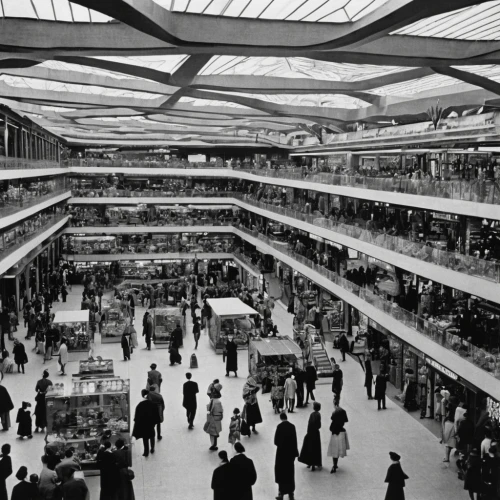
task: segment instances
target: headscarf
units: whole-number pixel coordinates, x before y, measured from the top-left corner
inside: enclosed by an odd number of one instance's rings
[[[255,380],[252,376],[249,376],[244,386],[243,391],[243,398],[247,404],[255,404],[256,402],[256,393],[255,389],[257,388],[257,384]]]

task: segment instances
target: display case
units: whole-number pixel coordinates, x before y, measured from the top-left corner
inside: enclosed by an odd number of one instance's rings
[[[57,311],[53,322],[60,331],[61,337],[65,337],[67,340],[68,352],[70,356],[70,362],[78,359],[70,355],[73,353],[87,353],[93,348],[94,338],[94,331],[89,326],[90,315],[88,310],[78,310],[76,311]]]
[[[93,473],[98,471],[97,460],[97,454],[100,444],[107,440],[114,444],[120,437],[128,446],[130,442],[130,380],[114,377],[85,380],[73,380],[70,387],[65,387],[64,394],[51,392],[46,395],[47,423],[47,433],[45,439],[48,447],[63,452],[69,447],[73,447],[83,470],[87,473]],[[129,450],[129,463],[131,463],[131,454]]]
[[[131,322],[127,314],[127,309],[125,313],[121,310],[119,301],[113,301],[109,307],[103,308],[104,316],[104,324],[101,325],[101,343],[119,343],[126,326]]]
[[[113,360],[104,360],[99,357],[97,359],[81,360],[79,362],[79,370],[78,374],[73,375],[73,377],[90,378],[95,378],[114,377],[114,371]]]
[[[97,254],[110,254],[117,250],[117,236],[70,236],[63,239],[63,253],[74,254],[82,254],[86,255]]]
[[[153,279],[160,276],[161,271],[161,266],[155,265],[150,261],[136,261],[132,262],[128,261],[124,261],[121,266],[121,273],[123,278],[128,279],[135,279],[148,280]]]
[[[172,333],[177,326],[180,325],[183,331],[183,338],[185,335],[185,330],[183,318],[178,309],[176,308],[153,308],[151,312],[153,320],[153,342],[157,348],[167,348],[170,343]]]

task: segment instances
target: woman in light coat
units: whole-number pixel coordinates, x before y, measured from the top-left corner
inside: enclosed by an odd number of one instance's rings
[[[217,440],[222,430],[223,408],[220,400],[221,396],[220,389],[223,387],[219,384],[216,384],[212,392],[212,397],[210,402],[207,406],[207,420],[204,429],[210,436],[212,446],[208,450],[215,451],[218,449],[217,444]]]
[[[297,384],[295,380],[295,375],[291,375],[285,380],[284,391],[284,396],[286,404],[288,411],[292,413],[294,412],[295,400],[297,388]]]

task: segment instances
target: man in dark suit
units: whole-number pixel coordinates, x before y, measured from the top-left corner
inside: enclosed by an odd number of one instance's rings
[[[230,494],[230,467],[227,452],[223,450],[218,453],[221,462],[213,472],[211,486],[214,492],[213,500],[232,500]]]
[[[245,449],[243,445],[239,442],[235,442],[234,449],[237,454],[230,460],[231,486],[231,500],[253,500],[252,487],[256,482],[257,475],[253,461],[244,455]]]
[[[294,466],[295,460],[299,455],[298,450],[296,428],[292,423],[288,422],[286,413],[282,412],[280,416],[281,422],[277,427],[275,434],[274,443],[277,448],[275,460],[275,481],[278,485],[279,491],[276,500],[283,500],[284,495],[288,495],[290,500],[294,500],[295,482],[295,473]]]
[[[333,374],[332,387],[332,391],[334,395],[334,399],[338,401],[340,401],[340,397],[343,385],[343,373],[338,364],[335,364],[334,367]]]
[[[143,438],[144,450],[143,456],[149,456],[150,448],[151,445],[151,453],[154,453],[155,449],[155,426],[159,421],[159,414],[157,406],[153,402],[148,399],[149,391],[144,388],[141,393],[144,400],[137,405],[134,420],[134,426],[132,436],[138,439]]]
[[[316,369],[309,360],[305,369],[305,375],[306,389],[307,389],[305,405],[307,405],[310,397],[312,401],[315,401],[314,392],[315,388],[315,384],[318,378]]]
[[[378,410],[386,409],[386,399],[385,399],[387,384],[387,375],[383,372],[376,376],[375,383],[375,398],[377,401],[378,406]],[[382,403],[382,408],[380,407]]]
[[[193,424],[196,413],[197,407],[197,399],[196,395],[199,391],[197,383],[191,380],[193,374],[189,373],[186,373],[187,382],[184,383],[183,388],[183,406],[186,410],[186,414],[188,422],[188,428],[193,429]]]
[[[150,385],[150,391],[148,395],[148,399],[156,405],[158,412],[159,416],[159,420],[156,426],[157,437],[158,441],[162,439],[161,430],[161,424],[164,420],[164,415],[165,405],[164,400],[161,394],[159,394],[159,387],[155,384]]]

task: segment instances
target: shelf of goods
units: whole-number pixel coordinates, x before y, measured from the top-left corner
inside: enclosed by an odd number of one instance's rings
[[[256,378],[257,382],[261,383],[262,379],[276,373],[281,376],[286,376],[292,366],[304,368],[304,360],[302,348],[288,336],[278,336],[280,337],[260,338],[255,338],[250,340],[248,352],[248,359],[249,373]]]
[[[313,325],[306,324],[303,329],[298,329],[294,328],[294,339],[303,350],[304,358],[307,361],[311,361],[317,370],[318,377],[331,377],[333,374],[333,366],[326,349],[323,339]]]
[[[94,331],[89,327],[90,315],[89,310],[77,310],[75,311],[57,311],[53,322],[56,327],[60,330],[61,336],[67,339],[68,352],[70,361],[74,361],[80,358],[78,353],[88,353],[93,349],[94,339]]]
[[[87,378],[96,378],[113,377],[114,373],[114,369],[113,360],[103,360],[99,355],[96,359],[80,360],[79,363],[79,373],[72,376],[74,377]]]
[[[208,304],[211,308],[212,315],[208,322],[208,330],[210,341],[217,354],[222,354],[229,335],[232,336],[239,349],[244,349],[248,348],[250,338],[256,336],[255,324],[253,318],[259,313],[244,303],[239,298],[227,298],[213,299],[211,298],[207,300]]]
[[[179,324],[183,333],[182,337],[185,337],[184,319],[177,308],[155,308],[150,310],[150,312],[153,318],[153,342],[156,348],[168,348],[170,344],[172,333]]]
[[[130,448],[130,380],[116,377],[109,378],[94,378],[73,380],[71,385],[64,387],[64,384],[56,384],[55,390],[46,395],[47,423],[46,446],[56,451],[64,452],[68,447],[73,447],[85,474],[90,475],[98,473],[98,468],[96,460],[100,444],[109,439],[113,446],[117,439],[122,438]],[[131,452],[128,458],[131,462]]]

